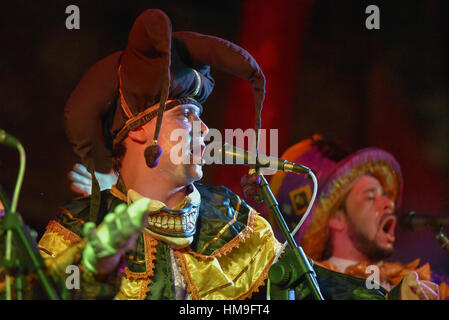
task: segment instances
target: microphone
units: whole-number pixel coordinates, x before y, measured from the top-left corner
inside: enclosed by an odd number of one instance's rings
[[[21,144],[20,143],[17,139],[5,132],[5,130],[1,129],[0,130],[0,144],[2,143],[14,148],[19,148],[17,147]]]
[[[445,227],[449,226],[449,217],[436,217],[418,214],[417,215],[414,211],[410,211],[410,212],[402,216],[398,219],[400,225],[408,229],[413,231],[419,229],[427,228],[429,227],[436,230],[442,228],[440,227]]]
[[[256,154],[239,148],[224,142],[222,145],[215,143],[209,143],[207,146],[203,156],[207,164],[228,164],[235,165],[233,164],[256,165]],[[308,174],[311,170],[307,167],[300,164],[289,162],[285,160],[274,157],[259,154],[258,157],[259,162],[258,167],[287,172]],[[211,155],[212,152],[215,155]]]

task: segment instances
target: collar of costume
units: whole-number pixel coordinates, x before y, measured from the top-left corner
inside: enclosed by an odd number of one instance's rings
[[[201,196],[195,186],[191,185],[186,189],[186,197],[177,205],[173,208],[169,208],[161,201],[151,199],[148,210],[149,211],[148,226],[143,230],[157,240],[163,241],[172,247],[177,249],[186,247],[192,243],[194,235],[196,231],[196,226],[199,213],[199,209],[201,202]],[[112,188],[111,192],[116,196],[130,204],[144,197],[131,188],[125,193],[123,190],[124,186],[123,181],[120,179],[118,184]]]

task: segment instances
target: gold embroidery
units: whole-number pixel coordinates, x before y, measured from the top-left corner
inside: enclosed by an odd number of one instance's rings
[[[235,209],[234,215],[232,219],[222,228],[214,238],[205,244],[205,245],[199,253],[202,254],[206,250],[209,245],[213,243],[220,238],[223,233],[233,224],[236,222],[240,207],[241,203],[241,201],[240,197],[236,196],[238,197],[238,203]]]
[[[195,97],[198,93],[201,87],[201,78],[198,72],[196,71],[198,70],[192,69],[196,76],[197,80],[197,86],[195,90],[192,94],[191,94],[187,96],[192,98]]]
[[[75,243],[80,241],[81,239],[78,235],[64,227],[60,224],[54,220],[51,220],[46,227],[46,230],[49,231],[54,232],[60,235],[66,240],[70,241],[71,244]]]
[[[149,286],[152,282],[151,278],[154,274],[154,262],[156,258],[156,253],[157,251],[156,246],[158,241],[154,239],[149,235],[145,233],[144,234],[145,259],[146,267],[146,271],[142,273],[132,272],[127,266],[124,271],[126,278],[130,281],[141,280],[138,300],[144,300],[150,290]]]
[[[119,84],[119,89],[121,101],[121,105],[123,110],[128,118],[129,119],[133,117],[133,115],[129,108],[128,104],[126,102],[122,91],[122,87],[121,68],[121,64],[118,69],[118,74],[119,80],[120,86]]]
[[[59,210],[60,208],[69,219],[77,221],[84,225],[85,223],[85,221],[81,219],[74,217],[69,210],[64,207],[60,207]]]
[[[257,218],[258,214],[255,210],[251,209],[248,218],[247,226],[236,237],[220,248],[215,250],[211,255],[213,257],[219,257],[226,254],[230,252],[235,248],[238,248],[241,243],[245,242],[246,238],[250,237],[251,233],[253,232],[256,221],[256,216]]]
[[[200,297],[203,297],[208,295],[214,292],[229,286],[233,284],[238,281],[239,278],[247,271],[251,264],[253,264],[256,258],[264,248],[265,245],[272,235],[273,234],[268,234],[265,238],[261,245],[253,256],[250,260],[240,272],[232,279],[232,284],[231,282],[221,286],[212,289],[200,295]]]
[[[128,257],[134,265],[135,264],[143,264],[147,261],[145,259],[141,260],[137,260],[133,259],[136,258],[132,255],[129,255]]]
[[[265,280],[268,276],[268,271],[277,251],[279,250],[280,245],[274,237],[270,225],[261,217],[257,216],[256,222],[252,233],[246,241],[241,242],[237,249],[228,254],[211,258],[201,255],[193,255],[190,250],[176,250],[175,255],[186,285],[187,291],[191,293],[193,299],[210,299],[214,300],[221,299],[244,299],[252,296],[253,293],[258,291],[260,286],[264,285]],[[254,248],[258,248],[255,253]],[[205,279],[204,274],[208,275]]]
[[[194,284],[189,272],[188,271],[187,272],[188,268],[187,262],[184,255],[185,250],[175,250],[174,252],[177,262],[177,263],[180,267],[180,272],[183,276],[184,281],[186,285],[187,292],[191,292],[193,301],[194,300],[199,300],[200,296],[196,287]]]
[[[116,185],[113,185],[111,189],[110,188],[110,193],[117,198],[125,202],[127,202],[127,198],[125,194],[124,194],[118,189]]]

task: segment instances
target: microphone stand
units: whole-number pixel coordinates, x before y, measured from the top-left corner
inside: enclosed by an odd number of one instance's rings
[[[269,276],[270,280],[273,285],[272,293],[272,297],[277,300],[289,300],[289,291],[298,286],[303,287],[302,294],[303,298],[311,294],[317,300],[324,300],[317,282],[315,272],[312,267],[302,248],[296,244],[280,211],[278,203],[271,190],[268,183],[263,174],[258,172],[261,179],[260,188],[263,199],[272,212],[276,220],[290,247],[290,251],[286,252],[282,260],[273,264],[269,271]]]
[[[11,271],[16,275],[14,283],[17,291],[17,299],[23,299],[23,287],[24,271],[30,269],[36,272],[45,292],[51,300],[55,300],[59,299],[57,294],[46,275],[44,271],[46,267],[43,259],[39,252],[37,245],[31,235],[29,228],[24,224],[22,219],[18,212],[16,212],[17,204],[25,169],[25,152],[23,147],[17,139],[13,138],[5,139],[6,135],[5,131],[0,128],[0,142],[4,142],[8,145],[17,149],[20,157],[20,163],[19,172],[14,192],[11,207],[9,204],[5,195],[0,188],[0,199],[4,205],[6,213],[4,217],[0,221],[0,231],[6,231],[5,252],[5,259],[0,260],[0,265],[6,268],[7,272],[5,277],[6,285],[6,300],[12,300],[11,281]],[[31,267],[21,265],[17,255],[12,260],[12,245],[13,235],[20,249],[19,253],[25,252],[26,257],[31,261]]]
[[[445,225],[437,219],[433,221],[426,221],[419,226],[415,227],[412,221],[416,214],[414,211],[410,211],[403,219],[403,224],[408,230],[413,231],[417,230],[419,227],[423,227],[427,228],[435,234],[435,239],[438,241],[442,248],[449,252],[449,240],[448,236],[444,233],[445,229]]]
[[[24,225],[21,217],[18,212],[13,212],[4,204],[6,211],[5,217],[1,221],[1,229],[14,235],[14,239],[18,240],[18,245],[25,253],[31,262],[31,267],[21,265],[18,259],[12,259],[11,255],[7,256],[4,261],[0,262],[0,266],[4,266],[7,270],[11,270],[16,276],[14,281],[17,292],[17,298],[20,300],[23,296],[23,274],[26,269],[30,268],[35,271],[46,293],[51,300],[58,300],[59,298],[57,294],[45,273],[45,264],[33,239],[29,229],[26,225]],[[9,281],[7,282],[7,299],[10,300],[12,296]],[[11,253],[11,244],[10,237],[7,237],[7,242],[6,251]],[[10,277],[9,273],[6,277]]]
[[[437,232],[435,238],[436,236],[437,241],[440,243],[442,248],[449,252],[449,239],[444,232],[444,226],[441,226],[439,232]]]

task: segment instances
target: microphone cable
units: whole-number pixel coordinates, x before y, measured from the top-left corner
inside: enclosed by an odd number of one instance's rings
[[[312,170],[308,170],[308,174],[311,178],[313,182],[313,190],[311,199],[306,210],[304,214],[298,223],[292,231],[291,234],[293,238],[295,235],[299,230],[308,216],[312,208],[316,198],[318,187],[318,182],[316,177]],[[288,244],[287,241],[285,241],[278,252],[273,260],[272,265],[277,262],[280,256],[283,252]],[[268,277],[267,284],[267,291],[266,298],[267,300],[271,300],[271,296],[270,292],[271,288],[271,283],[269,278]]]

